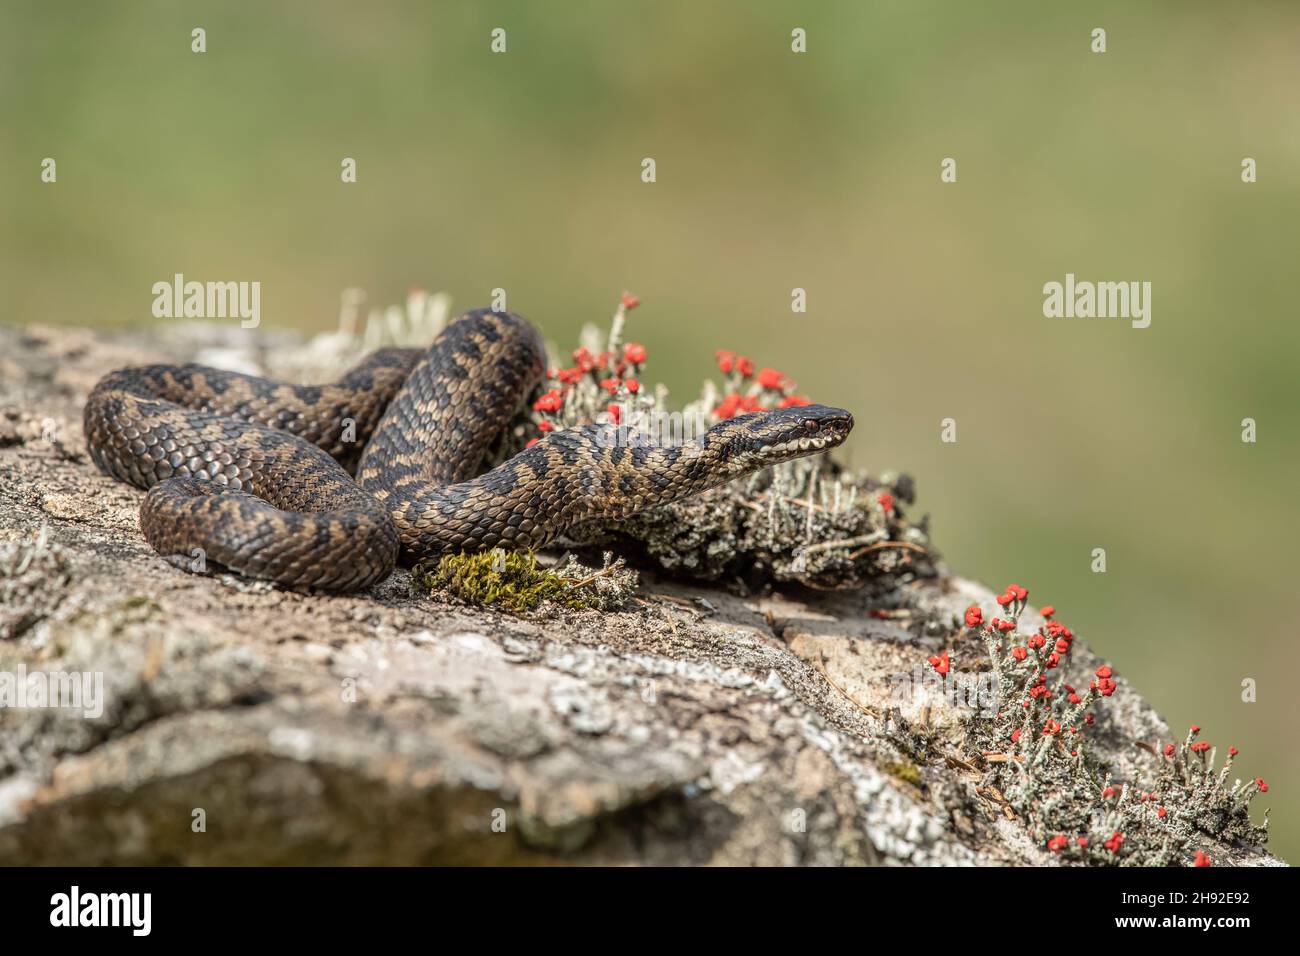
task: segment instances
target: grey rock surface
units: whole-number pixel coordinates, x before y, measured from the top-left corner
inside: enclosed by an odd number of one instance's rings
[[[344,597],[303,596],[227,577],[190,575],[161,561],[136,530],[140,493],[97,472],[84,453],[79,411],[91,384],[113,366],[195,356],[195,335],[116,337],[78,329],[0,327],[0,673],[24,669],[102,674],[105,698],[98,717],[65,708],[0,710],[0,864],[590,863],[710,864],[1052,864],[1051,856],[972,794],[979,777],[935,753],[921,755],[897,728],[901,720],[944,726],[942,711],[892,714],[890,677],[912,672],[943,640],[908,621],[952,617],[989,591],[953,577],[895,581],[906,593],[748,596],[644,575],[635,603],[619,613],[552,611],[519,618],[413,594],[403,570],[368,594]],[[1119,763],[1133,758],[1131,741],[1169,735],[1159,717],[1131,692],[1100,738]],[[1274,862],[1265,853],[1223,847],[1217,862]],[[872,615],[882,605],[913,610]],[[1080,662],[1096,663],[1080,641]]]

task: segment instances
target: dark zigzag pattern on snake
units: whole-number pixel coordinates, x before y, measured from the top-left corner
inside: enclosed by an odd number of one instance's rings
[[[334,385],[300,386],[194,365],[157,365],[113,371],[94,387],[84,411],[85,432],[91,457],[104,472],[148,491],[139,514],[142,533],[159,554],[185,567],[199,548],[206,562],[289,588],[348,592],[382,581],[397,563],[499,547],[535,550],[581,522],[620,518],[704,491],[778,461],[812,454],[841,443],[853,425],[849,412],[820,406],[748,414],[719,423],[698,438],[675,445],[647,446],[613,426],[592,425],[556,431],[494,469],[477,475],[485,455],[544,376],[545,350],[537,330],[518,314],[473,310],[448,325],[428,350],[390,349],[376,351]]]

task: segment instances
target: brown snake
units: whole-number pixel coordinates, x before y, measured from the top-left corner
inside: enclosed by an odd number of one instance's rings
[[[812,454],[842,443],[852,427],[852,416],[842,409],[812,406],[747,414],[718,423],[696,440],[650,446],[612,425],[590,425],[556,431],[487,473],[476,474],[486,453],[545,374],[545,349],[535,327],[516,314],[477,310],[454,320],[427,350],[383,349],[371,355],[334,385],[297,386],[196,365],[158,365],[113,371],[94,387],[84,411],[85,432],[91,457],[105,473],[148,490],[140,514],[141,530],[154,549],[173,562],[188,567],[197,550],[212,564],[289,588],[349,592],[385,579],[395,565],[462,551],[540,548],[578,523],[620,518],[713,488],[770,464]]]

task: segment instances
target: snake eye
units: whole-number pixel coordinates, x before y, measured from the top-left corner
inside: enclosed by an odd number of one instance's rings
[[[806,429],[811,432],[817,432],[820,426],[817,420],[809,418],[804,420],[803,424]]]

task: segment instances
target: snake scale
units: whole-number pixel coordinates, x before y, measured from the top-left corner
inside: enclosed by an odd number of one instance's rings
[[[616,425],[588,425],[554,432],[495,468],[479,474],[481,461],[544,377],[546,352],[537,329],[519,315],[483,309],[469,312],[447,325],[428,350],[390,348],[374,352],[335,384],[305,387],[192,364],[147,366],[114,371],[99,381],[88,398],[83,420],[89,452],[101,471],[148,491],[140,510],[140,530],[161,556],[186,567],[199,548],[206,563],[292,589],[345,592],[363,589],[385,578],[396,565],[458,552],[541,547],[578,523],[620,518],[704,491],[779,461],[813,454],[843,442],[854,422],[848,411],[817,405],[747,414],[723,421],[693,440],[658,446],[620,440]]]

